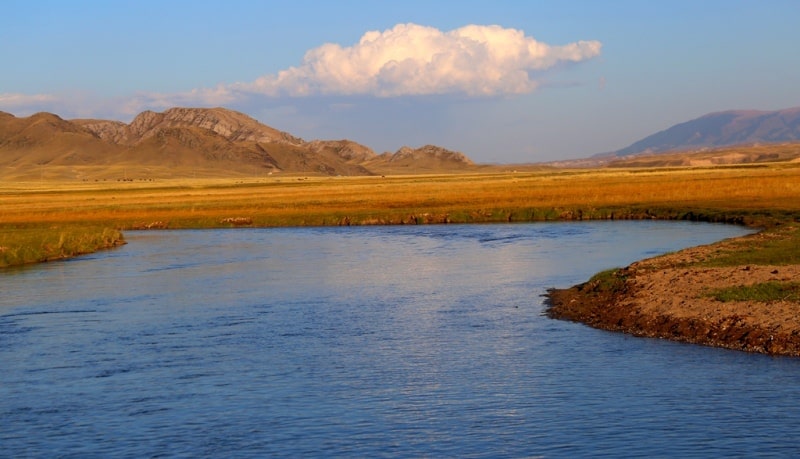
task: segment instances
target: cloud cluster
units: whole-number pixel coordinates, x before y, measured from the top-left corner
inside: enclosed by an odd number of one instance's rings
[[[17,93],[0,93],[0,108],[13,109],[21,107],[37,107],[59,100],[56,96],[49,94],[36,94],[32,95]]]
[[[178,93],[141,92],[111,99],[101,99],[90,93],[50,94],[27,95],[16,93],[0,93],[0,109],[29,113],[40,110],[53,111],[74,116],[108,116],[128,119],[145,109],[160,110],[175,106],[246,106],[264,98],[293,98],[311,96],[341,96],[392,97],[457,94],[478,97],[529,93],[537,88],[542,71],[567,63],[576,63],[599,56],[602,44],[597,41],[582,41],[556,46],[537,41],[520,30],[493,25],[469,25],[450,31],[410,23],[397,25],[385,31],[369,31],[362,36],[358,43],[348,47],[329,43],[307,51],[300,65],[261,77],[254,81],[222,84],[212,88],[200,88]]]
[[[228,86],[234,92],[251,92],[274,96],[345,95],[369,95],[381,97],[461,93],[472,96],[484,96],[527,93],[536,89],[538,83],[532,74],[562,63],[579,62],[600,55],[601,43],[597,41],[580,41],[561,46],[552,46],[525,35],[522,31],[498,26],[470,25],[446,32],[430,27],[413,24],[400,24],[383,32],[373,31],[365,33],[357,44],[346,48],[336,44],[325,44],[307,52],[301,65],[281,71],[276,75],[266,75],[251,83],[239,83]]]

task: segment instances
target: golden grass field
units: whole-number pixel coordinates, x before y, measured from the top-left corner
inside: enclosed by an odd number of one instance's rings
[[[151,228],[197,228],[247,226],[283,226],[541,221],[545,220],[651,218],[724,221],[766,226],[777,222],[800,219],[800,162],[751,165],[636,169],[546,169],[512,172],[372,177],[350,177],[280,176],[221,179],[204,178],[145,181],[36,181],[0,183],[0,267],[71,256],[118,244],[125,230]]]

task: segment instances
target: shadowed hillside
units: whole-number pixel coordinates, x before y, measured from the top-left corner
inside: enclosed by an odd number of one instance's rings
[[[776,111],[728,111],[708,114],[693,120],[676,125],[647,137],[615,152],[615,156],[626,156],[636,154],[683,150],[694,150],[735,145],[795,142],[800,141],[800,107]]]

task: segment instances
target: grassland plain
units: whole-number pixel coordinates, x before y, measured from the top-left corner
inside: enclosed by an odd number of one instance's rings
[[[243,226],[299,226],[542,221],[555,220],[659,218],[738,223],[764,227],[795,219],[800,209],[800,163],[784,163],[766,166],[615,170],[611,169],[575,170],[555,169],[524,172],[369,177],[324,177],[290,176],[243,179],[184,179],[153,181],[74,182],[7,182],[0,185],[0,266],[55,259],[116,245],[124,241],[121,231],[133,229],[205,228]]]
[[[187,179],[135,181],[7,182],[0,184],[0,267],[67,257],[124,243],[123,231],[131,229],[155,229],[296,226],[510,222],[605,219],[668,219],[734,223],[763,228],[757,236],[713,245],[701,254],[683,250],[664,266],[662,258],[607,273],[580,286],[551,293],[550,315],[646,336],[654,336],[770,353],[800,355],[800,304],[783,293],[792,288],[793,274],[800,260],[800,162],[754,165],[580,170],[546,169],[524,171],[372,177],[277,176],[228,179]],[[636,295],[636,301],[654,303],[668,299],[671,305],[714,301],[718,316],[705,318],[711,325],[676,326],[675,312],[668,309],[638,321],[620,316],[619,304],[644,317],[641,304],[630,305]],[[779,283],[766,290],[787,298],[758,297],[721,302],[712,291],[763,282]],[[660,271],[669,271],[678,279],[698,279],[707,274],[703,290],[670,291],[645,277]],[[785,321],[754,333],[753,323],[742,320],[759,310],[767,317],[777,301],[786,313]],[[730,285],[720,282],[721,268],[754,274],[766,266],[781,274],[752,282],[745,277]],[[744,330],[736,336],[730,329]],[[780,343],[774,336],[787,336]]]

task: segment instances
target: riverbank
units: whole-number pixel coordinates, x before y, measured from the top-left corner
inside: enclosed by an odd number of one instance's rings
[[[663,339],[773,355],[800,356],[800,264],[797,253],[800,248],[800,226],[795,221],[751,235],[704,246],[689,248],[678,252],[636,262],[627,267],[600,273],[585,283],[564,289],[553,289],[548,292],[548,317],[580,322],[595,328],[626,333],[637,336]]]
[[[66,258],[122,244],[127,229],[169,229],[255,227],[520,222],[582,220],[652,219],[734,223],[769,229],[754,236],[636,263],[626,268],[605,273],[578,287],[551,291],[551,316],[584,322],[592,326],[636,334],[773,354],[800,355],[800,316],[795,296],[800,262],[800,230],[793,229],[800,221],[800,163],[763,166],[633,170],[552,170],[540,172],[388,177],[288,177],[241,182],[198,180],[132,183],[8,183],[0,186],[0,267]],[[745,300],[721,302],[719,289],[744,288]],[[760,286],[772,293],[757,298],[749,289],[762,290]]]
[[[341,177],[284,175],[230,179],[182,179],[132,182],[70,181],[0,182],[0,266],[62,258],[116,245],[125,230],[259,227],[519,222],[584,220],[652,219],[718,222],[765,226],[774,221],[790,221],[800,214],[800,162],[749,165],[678,168],[625,169],[550,169],[480,173],[370,177]],[[88,244],[71,244],[86,238],[96,240]],[[11,257],[12,252],[26,256]]]
[[[0,228],[0,268],[67,259],[74,257],[120,246],[126,243],[122,232],[112,228],[76,225],[60,227],[56,226],[21,228]]]

